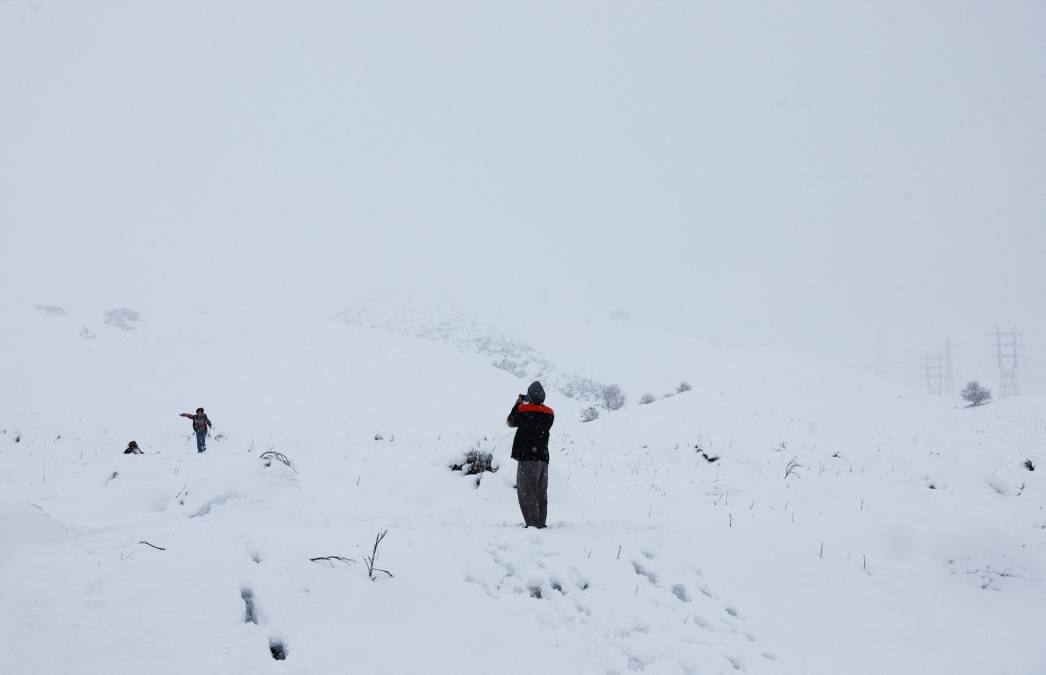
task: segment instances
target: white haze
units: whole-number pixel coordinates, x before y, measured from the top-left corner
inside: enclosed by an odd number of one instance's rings
[[[957,375],[995,383],[990,330],[1017,324],[1025,334],[1024,388],[1046,390],[1046,277],[1040,263],[1046,253],[1046,5],[1040,2],[730,3],[611,3],[63,2],[8,0],[0,4],[0,285],[6,316],[39,303],[162,312],[204,307],[241,311],[257,320],[337,310],[353,298],[384,289],[417,291],[483,308],[548,307],[628,311],[636,318],[723,340],[788,348],[917,382],[923,354],[950,336],[958,345]]]

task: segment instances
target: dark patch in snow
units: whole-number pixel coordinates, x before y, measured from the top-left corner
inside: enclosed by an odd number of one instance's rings
[[[209,514],[214,506],[223,504],[231,499],[236,499],[239,495],[232,493],[225,493],[209,500],[205,503],[189,516],[191,518],[201,517]]]
[[[249,588],[241,588],[241,597],[245,604],[245,614],[244,623],[258,624],[256,608],[254,600],[253,591]]]
[[[1026,459],[1024,463],[1023,464],[1025,468],[1029,471],[1035,471],[1035,466],[1031,459]]]
[[[647,569],[637,561],[632,562],[636,574],[642,576],[648,580],[652,585],[657,586],[658,584],[658,578],[655,573]]]
[[[672,594],[680,600],[684,602],[689,602],[690,598],[687,590],[684,585],[680,584],[676,584],[672,586]]]
[[[108,325],[118,328],[125,331],[131,331],[137,328],[134,324],[141,322],[141,316],[137,311],[126,308],[118,308],[106,311],[104,315],[104,322]]]
[[[286,660],[287,650],[283,642],[277,639],[270,639],[269,647],[272,658],[279,661]]]

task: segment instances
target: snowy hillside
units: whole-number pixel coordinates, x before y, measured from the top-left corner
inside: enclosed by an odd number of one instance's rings
[[[780,354],[718,348],[621,320],[557,316],[555,335],[498,334],[509,345],[528,345],[551,369],[623,385],[630,398],[625,408],[585,425],[577,420],[582,403],[551,392],[548,403],[559,412],[553,432],[549,530],[521,529],[504,415],[527,381],[492,365],[491,353],[393,328],[420,318],[369,306],[370,324],[301,313],[253,323],[237,313],[167,313],[145,306],[112,316],[105,308],[17,309],[0,365],[8,383],[0,395],[0,645],[11,673],[577,673],[1046,674],[1038,624],[1046,599],[1046,499],[1041,479],[1046,418],[1041,400],[1007,400],[976,409],[957,408],[852,372]],[[182,412],[204,405],[217,426],[207,454],[196,455]],[[500,470],[477,478],[449,470],[469,448],[492,450]],[[684,378],[694,389],[639,407],[640,393],[664,394]],[[364,559],[385,530],[377,555],[372,581]],[[142,457],[119,454],[131,438],[146,450]],[[269,450],[285,454],[292,466],[260,457]]]

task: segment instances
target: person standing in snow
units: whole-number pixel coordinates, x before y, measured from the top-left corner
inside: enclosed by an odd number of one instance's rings
[[[141,450],[136,442],[136,441],[129,441],[128,447],[124,450],[123,454],[143,454],[143,451]]]
[[[520,394],[507,419],[508,426],[516,429],[511,458],[517,460],[517,496],[526,527],[546,528],[548,471],[549,454],[548,445],[550,430],[554,422],[554,410],[544,405],[545,392],[540,382],[535,381],[530,386],[526,395]]]
[[[206,438],[210,428],[214,426],[205,413],[204,408],[201,407],[196,409],[196,414],[184,413],[179,415],[192,420],[193,430],[196,434],[198,454],[206,451]]]

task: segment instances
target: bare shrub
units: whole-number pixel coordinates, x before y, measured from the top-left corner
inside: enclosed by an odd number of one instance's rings
[[[638,400],[639,405],[647,405],[656,401],[656,397],[650,393],[646,393],[640,397],[639,402]]]
[[[678,385],[676,389],[676,393],[684,393],[692,390],[692,388],[690,384],[684,381]]]
[[[589,406],[589,407],[582,409],[580,413],[580,421],[584,423],[594,421],[600,417],[599,410],[593,406]]]

